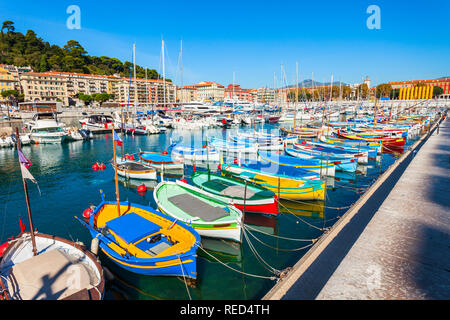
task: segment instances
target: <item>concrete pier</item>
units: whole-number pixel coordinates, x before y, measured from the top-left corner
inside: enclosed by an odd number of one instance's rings
[[[294,266],[293,271],[267,294],[263,299],[316,299],[320,300],[353,299],[450,299],[450,121],[446,119],[440,126],[438,135],[436,127],[429,138],[423,138],[379,179],[363,196],[309,252]]]

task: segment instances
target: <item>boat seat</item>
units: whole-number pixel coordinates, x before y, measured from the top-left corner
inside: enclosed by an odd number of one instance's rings
[[[255,193],[256,192],[254,192],[248,188],[247,188],[246,192],[245,191],[245,186],[237,185],[233,185],[235,186],[230,186],[220,192],[223,196],[224,195],[232,197],[244,198],[244,193],[247,193],[246,194],[246,197],[247,199],[252,197]]]
[[[45,299],[54,300],[59,300],[70,296],[84,289],[89,289],[93,287],[90,273],[85,265],[79,261],[75,261],[63,251],[56,249],[38,255],[24,261],[12,267],[7,283],[9,292],[14,299],[25,300],[41,300]]]
[[[152,256],[155,256],[167,249],[171,247],[171,245],[166,242],[163,241],[161,242],[147,250],[145,252]]]
[[[193,217],[198,217],[204,221],[207,222],[215,221],[219,219],[230,215],[229,211],[225,210],[225,208],[219,207],[215,207],[189,194],[181,194],[167,198],[170,202],[179,208]]]

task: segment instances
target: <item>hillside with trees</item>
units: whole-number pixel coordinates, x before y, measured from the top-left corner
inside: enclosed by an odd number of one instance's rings
[[[35,72],[41,72],[51,71],[62,72],[69,72],[89,74],[109,75],[118,74],[123,77],[130,77],[130,72],[132,69],[132,63],[128,61],[123,62],[116,58],[91,56],[87,52],[77,40],[69,40],[62,48],[57,45],[52,45],[41,38],[32,30],[28,30],[25,35],[19,32],[15,32],[14,22],[7,20],[2,23],[0,37],[0,64],[6,64],[18,66],[31,66]],[[148,79],[158,79],[159,75],[156,70],[147,68],[147,75]],[[145,70],[143,67],[136,65],[136,76],[139,78],[145,78]]]

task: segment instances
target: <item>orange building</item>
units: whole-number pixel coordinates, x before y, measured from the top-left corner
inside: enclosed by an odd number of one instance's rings
[[[450,77],[445,78],[422,80],[417,80],[401,81],[389,82],[393,89],[400,89],[399,100],[424,99],[431,99],[432,97],[433,88],[437,86],[442,88],[444,92],[442,96],[446,96],[450,95]],[[417,85],[422,84],[421,87]]]
[[[225,99],[232,99],[236,98],[237,100],[244,101],[254,102],[255,100],[255,96],[251,89],[244,89],[239,86],[241,85],[234,85],[230,84],[225,90],[225,91],[224,95]]]

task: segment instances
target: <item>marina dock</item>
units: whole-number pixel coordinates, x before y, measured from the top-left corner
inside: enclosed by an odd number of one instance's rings
[[[326,234],[298,262],[290,273],[267,293],[263,300],[315,299],[319,300],[378,299],[447,299],[450,295],[450,281],[448,276],[450,261],[448,253],[450,234],[450,198],[448,197],[450,188],[450,149],[448,143],[450,135],[450,122],[446,118],[438,128],[435,124],[430,132],[419,140],[394,164],[388,169]]]

